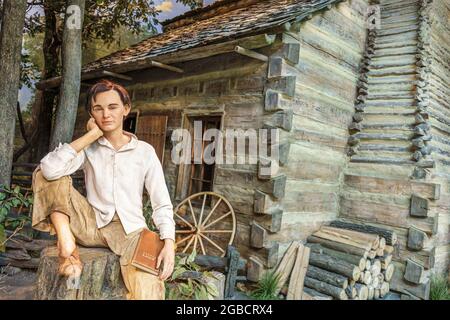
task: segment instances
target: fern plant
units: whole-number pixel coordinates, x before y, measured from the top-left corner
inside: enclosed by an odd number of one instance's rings
[[[177,256],[175,258],[175,266],[171,278],[166,283],[166,295],[169,300],[210,300],[219,295],[219,293],[215,285],[210,283],[206,283],[204,279],[207,277],[215,278],[211,272],[205,271],[201,272],[200,267],[194,262],[196,255],[195,249],[189,256],[183,256],[185,257]],[[199,278],[189,278],[185,279],[180,277],[187,271],[200,272],[203,276]]]

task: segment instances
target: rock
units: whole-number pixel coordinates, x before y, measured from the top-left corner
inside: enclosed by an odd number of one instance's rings
[[[13,276],[21,272],[22,270],[22,269],[12,266],[5,266],[1,268],[0,267],[0,272],[1,274],[5,274],[9,276]]]
[[[80,257],[83,264],[83,270],[80,279],[72,279],[60,276],[57,272],[58,266],[58,251],[56,246],[46,248],[42,252],[37,275],[37,281],[35,295],[35,299],[40,300],[116,300],[125,299],[125,295],[127,291],[122,279],[119,260],[119,257],[109,250],[101,248],[87,248],[79,247]]]

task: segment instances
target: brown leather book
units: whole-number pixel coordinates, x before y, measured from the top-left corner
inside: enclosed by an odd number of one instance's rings
[[[149,230],[145,229],[141,232],[131,263],[132,265],[138,268],[153,274],[158,276],[160,272],[156,267],[157,263],[157,259],[164,245],[164,241],[160,239],[159,234]]]

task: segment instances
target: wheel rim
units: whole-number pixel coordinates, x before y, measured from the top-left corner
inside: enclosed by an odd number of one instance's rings
[[[201,192],[190,196],[177,205],[174,211],[174,219],[176,223],[176,243],[178,252],[187,253],[191,253],[195,248],[197,253],[208,255],[225,256],[226,252],[227,246],[232,244],[235,236],[236,224],[236,220],[234,211],[229,201],[222,196],[214,192]]]

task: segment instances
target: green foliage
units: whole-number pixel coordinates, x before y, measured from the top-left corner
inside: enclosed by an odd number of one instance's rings
[[[33,202],[33,199],[31,195],[23,195],[19,186],[16,186],[13,190],[8,186],[0,185],[0,252],[5,252],[4,243],[6,239],[5,229],[14,229],[24,224],[30,220],[29,216],[19,215],[12,217],[8,215],[12,208],[19,208],[23,206],[27,207],[27,208],[31,206]]]
[[[440,275],[433,275],[431,279],[430,294],[430,300],[450,300],[450,296],[449,285],[448,281],[444,276]]]
[[[277,274],[273,271],[267,271],[263,276],[261,280],[257,283],[257,288],[250,293],[250,296],[258,300],[277,300],[279,299],[276,293],[276,289],[278,285],[281,276]]]
[[[143,213],[146,223],[148,227],[151,231],[157,231],[157,229],[153,222],[152,217],[153,210],[151,204],[150,198],[146,195],[143,198]]]
[[[199,266],[194,262],[196,255],[195,249],[189,256],[182,257],[178,256],[175,257],[175,266],[171,278],[167,281],[166,294],[169,300],[205,300],[212,299],[220,294],[217,289],[212,283],[206,283],[200,279],[180,279],[180,277],[184,272],[189,271],[201,272]],[[212,273],[206,271],[202,273],[204,277],[215,277]]]

